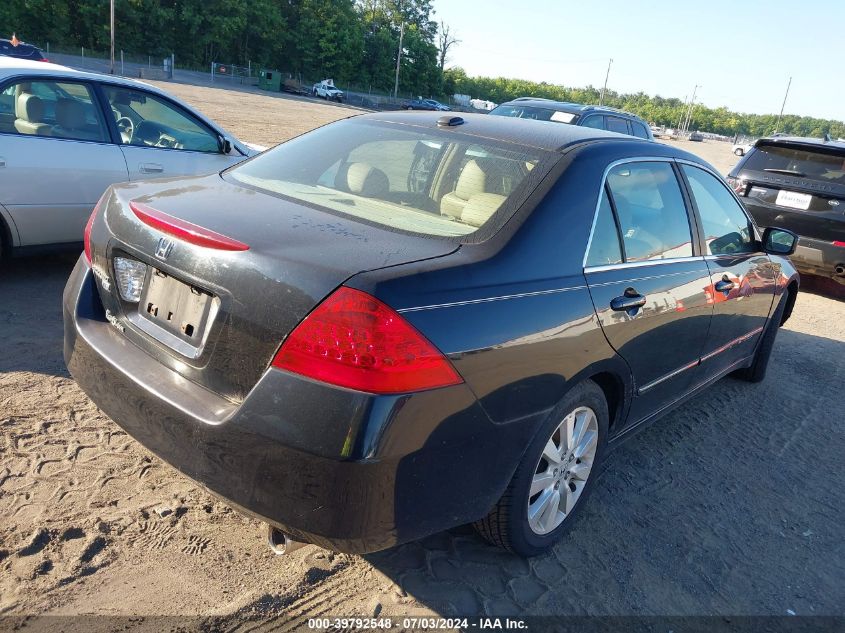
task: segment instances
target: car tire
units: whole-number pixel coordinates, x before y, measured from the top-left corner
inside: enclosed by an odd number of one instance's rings
[[[740,148],[736,148],[738,149],[734,150],[734,154],[740,157],[741,157],[744,155],[744,151]]]
[[[605,452],[609,423],[608,406],[601,388],[590,379],[573,388],[546,419],[525,452],[505,492],[487,516],[473,524],[477,532],[490,543],[522,556],[535,556],[551,548],[571,526],[574,517],[582,506],[600,472],[601,461]],[[579,422],[587,431],[579,442],[572,442],[575,447],[564,447],[562,430],[573,423],[577,432]],[[569,489],[569,511],[561,510],[561,503],[566,503],[566,499],[555,500],[564,485]],[[568,478],[563,468],[580,471],[581,477]],[[558,450],[559,462],[555,463],[545,456]],[[586,448],[588,438],[592,451],[589,465],[583,457],[590,454]],[[537,490],[537,486],[545,486],[544,479],[557,484]],[[529,515],[533,510],[534,515],[533,524]],[[537,530],[538,524],[544,524],[541,531]],[[549,499],[543,512],[543,501]],[[584,449],[578,458],[578,448]]]
[[[755,383],[763,381],[765,377],[771,354],[789,297],[789,290],[783,295],[768,323],[761,339],[750,366],[733,372],[732,376],[744,381]]]

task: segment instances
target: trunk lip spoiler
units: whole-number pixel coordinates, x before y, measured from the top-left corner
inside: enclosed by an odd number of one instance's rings
[[[145,224],[166,234],[192,244],[218,250],[231,251],[246,251],[250,249],[249,245],[230,237],[163,212],[144,203],[136,201],[130,201],[129,206],[136,217]]]

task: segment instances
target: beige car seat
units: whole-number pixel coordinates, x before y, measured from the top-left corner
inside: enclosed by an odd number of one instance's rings
[[[470,160],[463,168],[457,180],[455,190],[444,195],[441,200],[440,209],[441,214],[460,219],[469,199],[474,195],[486,193],[487,176],[475,160]]]
[[[98,130],[92,130],[86,122],[85,104],[73,99],[63,98],[57,101],[56,108],[56,124],[53,128],[53,136],[61,138],[69,138],[82,140],[101,141],[102,137]]]
[[[44,114],[44,104],[41,98],[29,93],[21,92],[16,96],[15,109],[16,119],[14,125],[16,130],[21,134],[45,136],[50,136],[51,132],[51,126],[43,122]]]

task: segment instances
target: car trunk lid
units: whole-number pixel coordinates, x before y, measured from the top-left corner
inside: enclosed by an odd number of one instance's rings
[[[113,283],[99,287],[105,308],[122,320],[127,338],[185,377],[234,401],[241,401],[264,372],[283,339],[327,295],[357,273],[450,254],[460,246],[454,242],[399,233],[344,218],[291,201],[226,182],[216,175],[206,177],[136,183],[116,188],[104,211],[108,234],[91,237],[106,254],[107,275]],[[138,304],[121,299],[114,261],[118,256],[149,265]],[[239,245],[245,248],[222,248],[171,229],[173,225]],[[158,226],[135,211],[156,211],[166,224]]]

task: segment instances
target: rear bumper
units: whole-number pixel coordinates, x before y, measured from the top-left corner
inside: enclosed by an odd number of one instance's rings
[[[845,248],[836,246],[829,242],[800,236],[798,246],[795,252],[790,258],[798,271],[802,273],[845,278],[845,274],[837,273],[837,266],[841,272],[845,264]]]
[[[241,404],[232,403],[174,373],[128,341],[115,325],[106,321],[91,270],[81,256],[64,290],[65,362],[79,385],[105,413],[148,449],[238,509],[273,524],[295,538],[343,552],[375,551],[481,518],[502,494],[537,423],[532,420],[506,425],[492,424],[466,385],[401,396],[381,397],[324,386],[272,368],[266,372]]]

